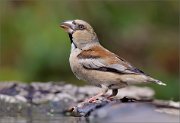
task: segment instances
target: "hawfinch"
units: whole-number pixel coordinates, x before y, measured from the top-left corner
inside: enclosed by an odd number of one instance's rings
[[[155,83],[161,85],[166,85],[166,84],[160,81],[149,76],[139,69],[133,66],[128,62],[122,58],[106,49],[101,45],[96,34],[91,26],[86,22],[82,20],[69,20],[62,23],[61,23],[60,27],[61,27],[68,33],[71,43],[71,51],[69,59],[70,65],[72,70],[74,74],[78,79],[87,81],[92,84],[102,88],[102,91],[88,100],[90,102],[95,101],[99,97],[105,94],[108,90],[108,89],[112,89],[112,94],[107,98],[111,98],[117,95],[118,91],[118,89],[125,87],[129,85],[143,83],[151,83],[149,82]]]

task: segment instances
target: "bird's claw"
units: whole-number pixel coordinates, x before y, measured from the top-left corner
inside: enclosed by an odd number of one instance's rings
[[[99,99],[97,98],[91,97],[90,99],[86,99],[85,102],[94,103]]]

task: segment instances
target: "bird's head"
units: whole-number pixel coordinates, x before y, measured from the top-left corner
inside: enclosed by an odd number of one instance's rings
[[[62,23],[61,23],[60,27],[61,27],[67,32],[68,32],[71,42],[72,43],[77,47],[77,48],[82,49],[89,46],[94,44],[99,43],[98,39],[96,35],[96,34],[91,26],[86,22],[82,20],[68,20],[70,21],[66,21]]]

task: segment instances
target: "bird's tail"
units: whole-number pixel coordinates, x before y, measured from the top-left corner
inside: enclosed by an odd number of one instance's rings
[[[149,77],[149,81],[153,82],[160,85],[166,86],[166,84],[159,80],[155,79],[151,77]]]

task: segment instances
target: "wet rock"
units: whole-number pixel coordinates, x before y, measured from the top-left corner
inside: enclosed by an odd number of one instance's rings
[[[55,115],[53,114],[65,115],[67,109],[73,105],[74,105],[74,102],[72,100],[68,100],[68,99],[66,100],[60,100],[58,101],[54,100],[43,103],[42,103],[39,105],[32,105],[33,109],[32,107],[33,110],[31,111],[36,114],[40,114],[39,113],[43,115]]]
[[[137,100],[130,98],[125,97],[121,99],[116,99],[110,100],[105,97],[100,97],[99,99],[94,102],[86,102],[88,101],[82,102],[78,104],[74,107],[72,109],[72,115],[77,116],[90,116],[91,114],[91,113],[100,108],[104,108],[105,106],[111,104],[109,105],[116,103],[120,103],[127,102],[125,103],[129,102],[133,102],[137,101]]]
[[[29,104],[28,104],[26,99],[24,97],[20,96],[14,96],[14,97],[6,95],[0,94],[0,116],[14,116],[20,114],[25,114],[23,113],[27,112],[27,110],[29,106]]]
[[[16,97],[13,97],[5,95],[0,95],[0,116],[16,116],[20,115],[22,116],[26,116],[34,114],[41,115],[41,116],[53,114],[59,114],[64,115],[69,108],[76,104],[72,99],[66,97],[60,100],[60,99],[51,98],[51,100],[38,102],[37,104],[33,103],[29,103],[26,99],[26,101],[24,101],[25,98],[14,96]]]
[[[70,84],[66,84],[59,82],[60,83],[47,82],[49,83],[33,82],[29,84],[19,83],[2,83],[1,81],[0,86],[0,94],[2,94],[12,96],[22,97],[26,98],[29,103],[39,103],[52,100],[54,98],[61,100],[64,97],[69,98],[77,102],[80,102],[87,98],[97,94],[97,93],[101,90],[96,87],[92,86],[88,86],[78,87],[74,85]],[[117,98],[121,98],[125,96],[126,96],[138,99],[146,98],[151,99],[149,98],[153,98],[154,92],[152,89],[145,87],[138,87],[133,86],[125,88],[119,90],[119,92],[117,96]],[[106,94],[108,95],[111,93],[110,92]]]
[[[99,115],[97,116],[101,117],[101,113],[98,113],[98,110],[100,110],[100,112],[105,112],[114,113],[117,111],[113,109],[115,107],[123,105],[128,105],[132,103],[134,104],[148,104],[144,106],[147,106],[149,109],[149,105],[153,106],[156,111],[158,112],[175,115],[180,115],[180,111],[179,113],[180,107],[179,102],[167,101],[156,100],[142,99],[138,100],[138,99],[129,98],[125,97],[121,99],[116,99],[110,100],[104,97],[101,97],[100,99],[92,103],[88,102],[83,102],[76,105],[78,106],[73,107],[72,110],[72,115],[77,116],[93,116]],[[127,111],[122,108],[124,110],[121,112],[125,112]],[[120,111],[121,109],[119,108],[118,110]],[[108,113],[107,116],[110,116]],[[140,106],[138,105],[135,107]],[[104,117],[104,114],[103,115]]]
[[[156,111],[156,107],[153,104],[149,103],[124,103],[118,104],[120,103],[117,103],[113,104],[109,104],[102,108],[95,111],[91,114],[90,119],[93,122],[99,122],[99,121],[104,123],[115,122],[135,122],[133,121],[140,122],[177,122],[179,121],[179,117],[177,116],[169,115],[164,113],[160,113]]]
[[[19,92],[16,88],[18,85],[15,83],[8,83],[7,85],[3,84],[2,83],[0,93],[2,94],[9,95],[13,96],[18,94]]]
[[[109,101],[104,99],[105,100],[97,100],[97,101],[93,103],[85,102],[80,103],[76,106],[71,109],[72,111],[72,115],[77,116],[89,116],[91,112],[106,105],[106,103],[107,105]]]
[[[99,98],[95,102],[91,103],[87,102],[82,102],[86,99],[97,94],[101,90],[96,87],[92,86],[86,86],[80,87],[70,84],[66,84],[63,82],[56,83],[52,82],[44,83],[38,82],[34,82],[29,84],[25,84],[17,82],[4,83],[0,82],[0,115],[8,116],[17,115],[25,116],[29,117],[33,115],[36,116],[42,116],[42,117],[58,115],[61,116],[68,115],[81,117],[82,116],[89,117],[90,122],[104,122],[102,123],[111,122],[134,122],[132,121],[141,122],[153,122],[157,121],[162,122],[176,121],[179,114],[180,105],[179,102],[168,101],[164,101],[153,99],[154,92],[151,88],[145,87],[141,87],[131,86],[126,88],[120,89],[118,94],[115,99],[110,100],[103,96]],[[110,90],[106,95],[110,95]],[[152,118],[148,117],[151,116]]]
[[[0,94],[0,100],[4,101],[2,102],[15,103],[26,103],[27,101],[28,100],[24,97],[19,95],[13,96],[6,95],[2,94]],[[1,106],[2,106],[2,105],[1,104]]]

